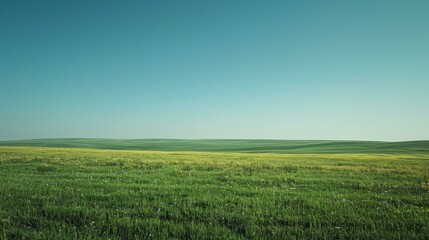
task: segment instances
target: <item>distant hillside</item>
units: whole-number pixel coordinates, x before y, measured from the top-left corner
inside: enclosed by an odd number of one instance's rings
[[[103,139],[68,138],[64,139],[42,139],[28,140],[6,141],[0,141],[0,146],[28,146],[51,147],[82,148],[125,150],[175,151],[221,152],[237,152],[260,153],[429,153],[429,141],[386,142],[372,141],[339,141],[317,140],[220,140],[195,140],[173,139]]]

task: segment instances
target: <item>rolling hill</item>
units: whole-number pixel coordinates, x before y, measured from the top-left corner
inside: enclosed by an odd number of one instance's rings
[[[0,141],[0,146],[26,146],[49,147],[84,148],[122,150],[170,151],[212,152],[235,152],[258,153],[429,153],[429,141],[384,142],[380,141],[341,141],[319,140],[273,140],[239,139],[210,139],[196,140],[174,139],[107,139],[85,138],[60,138],[56,139],[36,139],[28,140]]]

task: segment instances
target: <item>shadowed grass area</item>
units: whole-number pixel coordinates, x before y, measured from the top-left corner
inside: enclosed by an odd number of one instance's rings
[[[260,154],[236,153],[157,152],[21,147],[0,147],[0,238],[9,239],[140,239],[144,238],[207,239],[295,239],[425,239],[429,238],[429,154]]]
[[[78,138],[76,139],[41,139],[29,140],[7,141],[0,141],[0,146],[23,146],[56,147],[88,148],[99,149],[132,150],[167,151],[217,152],[237,152],[260,153],[429,153],[429,141],[388,142],[370,141],[338,141],[316,140],[249,140],[245,139],[241,140],[195,140],[173,139],[94,139]]]

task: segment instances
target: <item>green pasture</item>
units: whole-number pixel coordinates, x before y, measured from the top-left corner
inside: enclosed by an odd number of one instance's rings
[[[36,139],[12,141],[0,141],[0,146],[20,146],[82,148],[121,150],[169,151],[202,152],[231,152],[254,153],[360,153],[425,153],[429,154],[429,141],[384,142],[380,141],[342,141],[320,140],[278,140],[256,139],[195,139],[191,140],[181,139],[124,139],[68,138],[54,139]]]
[[[0,239],[429,239],[429,153],[387,154],[374,153],[306,154],[243,153],[126,151],[71,148],[12,147],[4,146],[0,148]]]

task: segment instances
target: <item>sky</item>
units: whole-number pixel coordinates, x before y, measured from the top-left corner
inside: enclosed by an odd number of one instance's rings
[[[164,1],[78,1],[46,1],[2,0],[0,4],[0,140],[43,138],[229,138],[368,140],[399,141],[429,139],[429,1],[364,0],[360,1],[254,1],[250,0]]]

